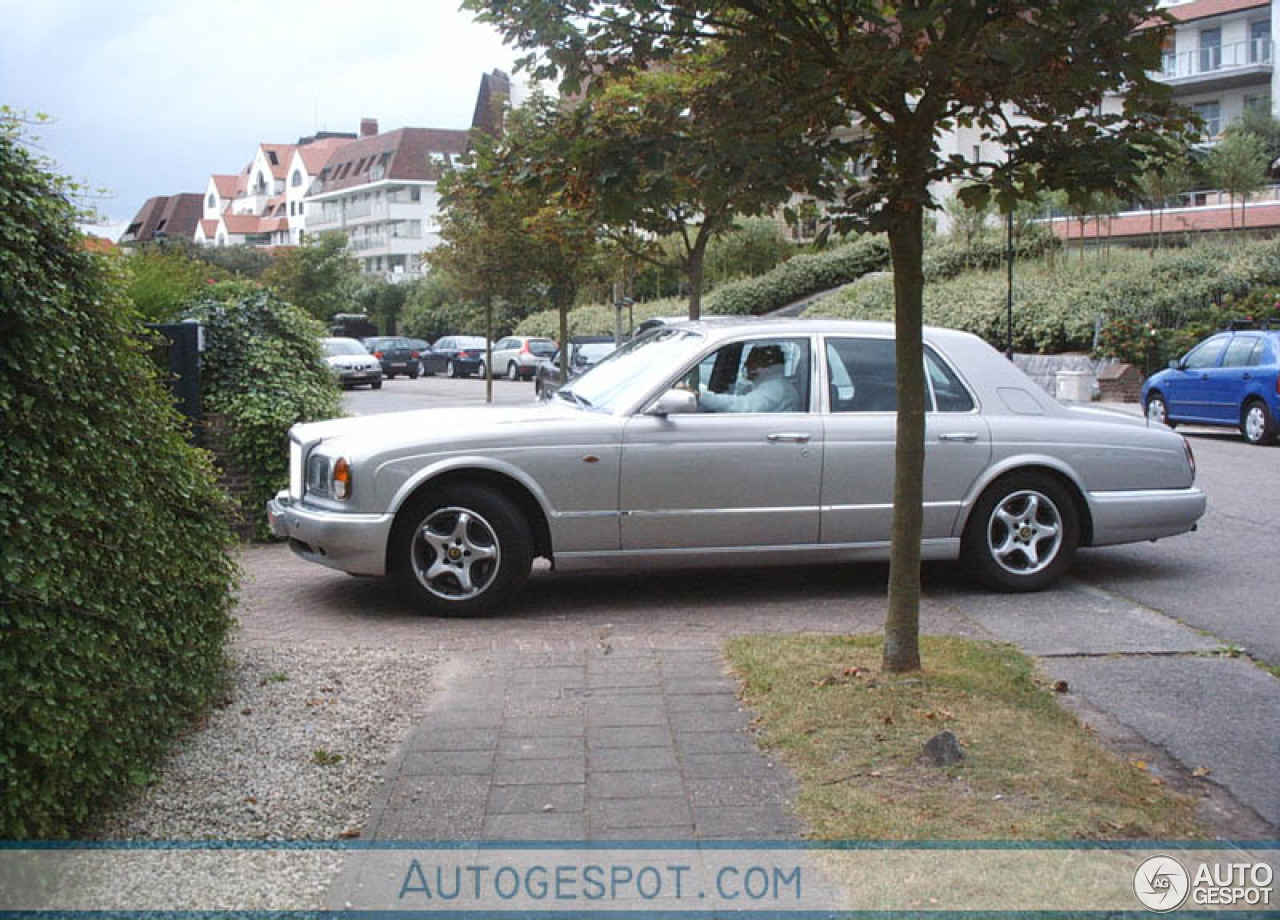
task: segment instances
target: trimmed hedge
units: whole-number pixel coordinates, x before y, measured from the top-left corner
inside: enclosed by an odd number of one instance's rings
[[[1095,253],[1081,263],[1071,254],[1061,254],[1053,261],[1026,261],[1015,266],[1013,344],[1018,351],[1044,353],[1091,350],[1096,320],[1106,323],[1118,320],[1165,329],[1180,329],[1216,304],[1247,296],[1254,288],[1280,286],[1280,240],[1205,243],[1180,250],[1166,250],[1153,256],[1142,250],[1115,250],[1107,257]],[[924,315],[926,323],[969,331],[1002,348],[1005,341],[1007,280],[1003,270],[966,272],[950,280],[925,284]],[[862,319],[893,319],[892,279],[867,279],[816,306],[809,315]]]
[[[882,236],[866,236],[823,253],[797,255],[763,275],[727,283],[710,292],[703,300],[702,315],[762,315],[812,295],[852,282],[868,273],[885,267],[888,262],[888,243]],[[569,335],[610,334],[614,331],[614,309],[608,305],[591,305],[573,310],[569,315]],[[688,303],[683,297],[636,303],[633,309],[636,324],[652,316],[687,315]],[[554,311],[544,311],[528,317],[517,326],[516,335],[559,336],[558,314]]]
[[[0,124],[0,417],[4,419],[4,450],[0,470],[0,701],[0,839],[69,837],[125,786],[143,784],[170,742],[221,690],[236,571],[228,505],[205,453],[188,445],[168,393],[161,388],[115,267],[85,251],[65,183],[46,172],[20,144],[13,124]]]
[[[213,286],[205,297],[193,304],[188,314],[205,324],[206,347],[202,372],[205,412],[224,413],[231,421],[230,447],[238,470],[250,477],[251,488],[241,501],[244,519],[254,521],[256,538],[270,538],[264,503],[288,485],[288,429],[295,423],[333,418],[341,414],[340,390],[324,359],[319,339],[325,334],[322,326],[302,310],[286,303],[269,290],[249,282],[229,282]]]

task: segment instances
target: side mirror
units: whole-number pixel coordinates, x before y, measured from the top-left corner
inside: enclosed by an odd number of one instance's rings
[[[1183,370],[1184,366],[1181,359],[1174,359],[1169,361],[1168,368],[1176,370]]]
[[[698,413],[697,395],[689,390],[674,388],[664,393],[647,411],[647,415],[664,417],[669,415]]]

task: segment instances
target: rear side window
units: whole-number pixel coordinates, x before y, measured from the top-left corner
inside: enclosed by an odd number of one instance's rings
[[[828,339],[827,351],[830,399],[832,412],[896,412],[896,358],[894,341],[888,339],[870,338]],[[974,400],[959,378],[931,349],[925,348],[926,385],[933,395],[930,411],[949,412],[969,412],[975,408]]]
[[[1246,367],[1255,366],[1260,362],[1262,347],[1262,339],[1255,336],[1236,336],[1227,348],[1223,361],[1223,367]]]
[[[926,373],[933,393],[936,412],[968,412],[974,410],[975,404],[971,395],[951,369],[939,359],[933,351],[926,347],[925,352],[925,361]]]

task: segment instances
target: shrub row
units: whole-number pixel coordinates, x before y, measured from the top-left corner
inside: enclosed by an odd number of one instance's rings
[[[1213,307],[1244,296],[1257,288],[1280,286],[1280,242],[1269,241],[1210,243],[1150,255],[1143,251],[1117,250],[1106,256],[1094,253],[1081,263],[1072,255],[1023,262],[1015,268],[1013,323],[1013,345],[1018,351],[1044,353],[1091,350],[1096,327],[1118,320],[1159,329],[1181,329]],[[1003,270],[965,272],[949,280],[926,282],[923,313],[928,324],[968,330],[1001,347],[1006,337],[1007,279]],[[865,319],[893,319],[893,288],[889,279],[868,279],[818,305],[809,315]]]
[[[866,236],[823,253],[798,255],[761,276],[730,282],[715,289],[703,299],[703,315],[759,315],[770,312],[807,297],[854,281],[868,273],[885,267],[888,261],[888,244],[881,236]],[[591,305],[572,310],[568,317],[570,335],[611,334],[614,330],[614,309],[608,305]],[[632,311],[636,324],[652,316],[687,315],[687,301],[680,297],[637,303]],[[559,337],[559,323],[556,311],[544,311],[525,318],[516,329],[517,334]]]
[[[65,185],[42,169],[18,142],[13,126],[0,124],[0,379],[0,411],[5,431],[0,496],[0,784],[0,838],[47,838],[74,835],[95,810],[127,786],[143,783],[169,743],[221,690],[235,570],[229,504],[217,488],[206,454],[188,445],[168,394],[162,389],[115,268],[84,250]]]

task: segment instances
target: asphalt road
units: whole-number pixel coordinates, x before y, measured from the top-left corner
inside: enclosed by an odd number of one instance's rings
[[[1209,508],[1197,532],[1149,544],[1081,550],[1071,578],[1120,598],[1164,613],[1227,644],[1247,650],[1250,655],[1273,666],[1280,666],[1280,503],[1280,446],[1251,447],[1234,432],[1185,428],[1198,462],[1198,481],[1209,497]],[[343,399],[349,413],[366,414],[434,407],[485,404],[484,380],[435,378],[387,381],[381,391],[349,391]],[[926,566],[926,589],[937,595],[965,588],[953,565]],[[532,382],[493,381],[494,404],[508,405],[534,402]],[[883,567],[867,566],[867,574],[883,583]]]

